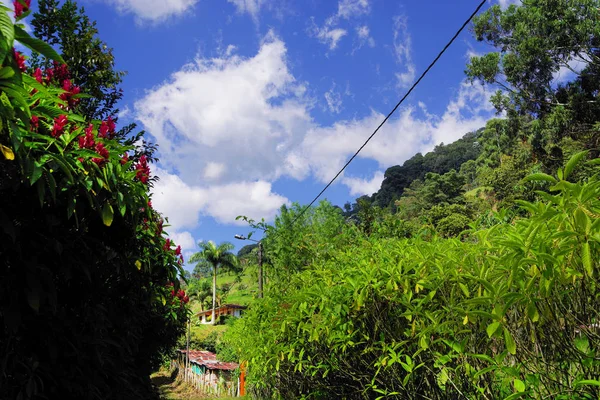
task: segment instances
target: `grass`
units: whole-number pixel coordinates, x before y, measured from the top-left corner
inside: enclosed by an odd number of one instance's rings
[[[224,284],[233,284],[227,296],[223,299],[222,304],[234,304],[247,305],[251,303],[257,292],[257,270],[256,266],[250,265],[245,268],[244,272],[241,276],[241,281],[237,283],[237,278],[235,274],[225,272],[221,273],[217,276],[217,285],[218,287]],[[219,336],[228,329],[226,325],[205,325],[200,323],[197,317],[192,320],[191,335],[196,342],[202,342],[212,333],[216,331]],[[191,308],[194,313],[201,312],[201,304],[193,299],[190,303]]]

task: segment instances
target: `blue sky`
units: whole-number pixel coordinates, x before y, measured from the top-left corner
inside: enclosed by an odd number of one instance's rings
[[[293,202],[307,203],[352,155],[478,4],[479,0],[433,0],[428,2],[409,0],[79,0],[90,17],[97,21],[101,37],[114,51],[117,68],[128,71],[123,83],[120,123],[136,122],[159,146],[160,163],[152,168],[161,179],[154,189],[153,206],[170,218],[170,235],[190,254],[198,240],[233,241],[233,234],[249,232],[247,227],[234,221],[239,214],[272,220],[281,205]],[[448,143],[481,126],[493,114],[488,101],[490,92],[465,81],[463,72],[469,56],[485,51],[466,30],[392,119],[324,196],[338,206],[379,189],[386,168],[402,163],[417,152],[427,152],[440,142]]]

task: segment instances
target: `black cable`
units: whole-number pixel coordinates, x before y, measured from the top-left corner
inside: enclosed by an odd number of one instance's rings
[[[321,191],[311,202],[310,204],[303,209],[297,217],[293,220],[292,225],[309,209],[339,176],[360,152],[394,113],[436,63],[455,40],[464,29],[483,6],[487,0],[482,0],[477,8],[463,24],[450,40],[413,85],[384,119],[375,130],[335,176]]]

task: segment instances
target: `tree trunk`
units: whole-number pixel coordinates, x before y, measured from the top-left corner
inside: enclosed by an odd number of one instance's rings
[[[212,325],[215,325],[215,317],[216,297],[216,289],[217,271],[217,267],[216,264],[213,268],[213,288],[212,309],[212,317],[211,321]]]

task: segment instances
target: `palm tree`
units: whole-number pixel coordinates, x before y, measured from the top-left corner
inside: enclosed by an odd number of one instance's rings
[[[212,307],[212,314],[211,321],[214,326],[215,322],[216,292],[216,286],[217,272],[218,268],[233,269],[237,268],[238,262],[237,257],[230,251],[234,249],[234,246],[228,242],[224,242],[218,245],[211,241],[198,243],[201,251],[196,253],[190,258],[190,262],[197,263],[208,262],[212,266],[213,274]]]

